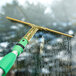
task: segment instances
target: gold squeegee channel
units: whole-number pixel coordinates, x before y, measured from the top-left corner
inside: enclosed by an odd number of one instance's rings
[[[57,34],[63,35],[68,37],[72,37],[74,36],[70,35],[57,31],[43,27],[33,24],[26,22],[16,19],[9,17],[5,17],[8,19],[12,21],[18,22],[24,24],[26,24],[33,28],[37,33],[37,30],[42,30],[53,32]],[[34,34],[34,33],[33,32],[33,34]],[[31,35],[31,34],[30,33],[30,35]],[[35,29],[36,29],[36,30],[35,30]]]
[[[34,27],[32,27],[27,33],[27,34],[23,37],[29,41],[34,35],[38,30],[38,28]]]

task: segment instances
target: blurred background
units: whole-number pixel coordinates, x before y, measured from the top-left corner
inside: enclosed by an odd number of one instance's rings
[[[30,41],[29,43],[24,50],[24,51],[17,59],[15,63],[7,75],[8,76],[76,76],[76,8],[75,10],[76,4],[76,0],[0,0],[0,59],[11,51],[14,45],[27,33],[30,28],[29,26],[18,23],[12,22],[6,19],[5,17],[7,16],[18,19],[24,21],[28,22],[41,26],[45,27],[62,32],[68,34],[75,36],[72,38],[67,37],[50,32],[46,31],[38,31]]]

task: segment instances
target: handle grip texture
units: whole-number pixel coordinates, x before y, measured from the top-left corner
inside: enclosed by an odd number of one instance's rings
[[[13,65],[16,59],[16,55],[15,54],[11,52],[12,53],[10,53],[3,57],[3,58],[0,62],[0,68],[2,68],[4,72],[3,76],[5,76]]]
[[[11,52],[12,53],[10,53],[3,57],[0,61],[0,68],[3,69],[4,72],[2,76],[6,76],[6,75],[13,65],[16,59],[16,55],[15,54]],[[12,51],[17,51],[17,52],[19,56],[21,52],[22,53],[25,46],[27,45],[28,41],[27,39],[23,38],[14,46]]]

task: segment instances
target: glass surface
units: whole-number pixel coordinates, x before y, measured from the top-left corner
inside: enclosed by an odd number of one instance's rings
[[[5,18],[6,16],[14,18],[27,22],[35,24],[41,26],[46,27],[50,29],[56,30],[70,35],[72,35],[75,37],[71,38],[67,37],[57,34],[47,31],[41,30],[41,31],[39,30],[30,41],[29,43],[24,50],[24,51],[17,59],[15,63],[7,75],[8,76],[76,76],[76,50],[75,52],[76,48],[76,9],[75,11],[76,4],[76,0],[0,0],[0,59],[5,55],[9,53],[12,49],[15,44],[28,32],[31,27],[30,27],[27,25],[22,24],[14,22],[11,21]]]

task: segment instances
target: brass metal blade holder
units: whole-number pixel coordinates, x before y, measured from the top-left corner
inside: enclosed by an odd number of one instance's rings
[[[9,17],[5,17],[8,19],[12,21],[14,21],[20,23],[30,25],[28,26],[32,27],[27,33],[24,37],[25,38],[29,41],[38,30],[43,30],[52,32],[58,34],[63,35],[68,37],[72,37],[74,36],[70,35],[57,31],[50,29],[40,26],[26,22],[16,19]]]

